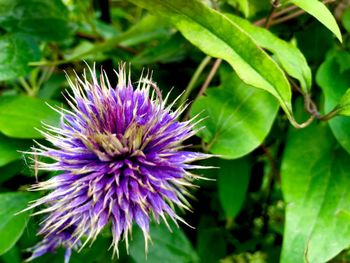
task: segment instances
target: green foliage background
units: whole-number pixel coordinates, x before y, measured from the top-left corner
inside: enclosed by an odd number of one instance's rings
[[[350,2],[346,0],[327,1],[309,0],[213,0],[209,1],[191,0],[118,0],[0,0],[0,263],[19,263],[31,255],[26,249],[34,245],[42,238],[35,235],[41,218],[30,216],[30,212],[14,215],[42,193],[27,192],[29,185],[54,175],[46,173],[35,174],[30,157],[22,154],[33,146],[33,139],[46,144],[39,130],[43,122],[58,126],[59,116],[49,106],[66,106],[62,94],[68,87],[64,71],[74,79],[74,70],[80,75],[86,66],[94,63],[106,70],[112,83],[117,83],[113,70],[122,61],[130,62],[132,79],[136,82],[143,69],[153,70],[153,78],[164,94],[173,88],[172,99],[181,94],[180,101],[191,103],[182,118],[186,119],[197,114],[203,117],[203,129],[189,142],[195,150],[217,154],[203,164],[219,168],[198,172],[209,179],[195,182],[201,187],[193,190],[193,213],[179,213],[194,229],[184,225],[172,227],[172,233],[163,225],[151,225],[151,243],[146,261],[142,232],[135,227],[128,255],[122,241],[119,258],[112,259],[109,247],[112,237],[106,229],[94,245],[72,255],[71,263],[108,262],[192,262],[253,263],[274,262],[290,263],[309,262],[349,262],[350,226],[350,90]],[[63,249],[34,260],[33,262],[63,262]]]

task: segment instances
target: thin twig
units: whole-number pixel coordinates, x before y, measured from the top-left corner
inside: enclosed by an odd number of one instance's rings
[[[29,96],[33,96],[34,95],[33,92],[32,88],[23,77],[20,77],[19,80],[20,83]]]
[[[297,17],[305,13],[305,11],[303,10],[298,10],[298,11],[282,17],[278,19],[273,20],[271,23],[271,25],[273,25],[280,24]]]
[[[194,73],[183,94],[179,100],[179,105],[182,105],[188,98],[195,85],[198,80],[199,76],[200,76],[204,69],[208,64],[211,60],[211,58],[210,56],[206,56],[201,62]]]
[[[304,13],[306,12],[302,10],[297,11],[298,15],[294,16],[294,15],[286,19],[280,20],[277,24],[276,20],[280,19],[281,16],[288,13],[293,11],[297,9],[299,9],[299,7],[295,5],[291,5],[293,6],[290,6],[281,10],[282,11],[275,12],[272,16],[271,14],[271,19],[273,22],[269,26],[282,23],[286,21],[294,18]],[[269,18],[264,18],[257,21],[253,23],[258,26],[262,26],[266,24],[268,19]],[[323,3],[323,4],[327,4],[337,1],[335,0],[324,0]],[[292,13],[292,14],[285,16],[286,17],[296,13]],[[283,16],[281,19],[284,18]]]
[[[216,73],[219,67],[222,62],[222,59],[216,59],[216,60],[213,65],[208,75],[199,92],[198,93],[197,97],[198,97],[202,96],[205,92],[209,85]]]
[[[216,59],[206,79],[198,93],[195,99],[195,100],[204,94],[209,85],[216,73],[222,61],[222,59]],[[184,120],[187,120],[189,117],[190,111],[192,104],[188,107],[188,108],[184,117]]]
[[[267,30],[270,27],[272,19],[277,7],[279,7],[280,3],[280,1],[278,0],[273,0],[272,2],[271,9],[266,19],[266,22],[264,26]]]
[[[270,17],[274,18],[278,17],[295,10],[299,8],[297,7],[299,6],[294,5],[290,6],[281,10],[281,11],[276,12]],[[263,18],[254,22],[255,25],[260,26],[264,25],[266,22],[267,18]]]

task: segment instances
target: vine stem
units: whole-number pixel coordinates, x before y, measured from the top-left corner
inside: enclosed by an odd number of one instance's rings
[[[201,62],[194,73],[183,94],[179,100],[179,105],[182,105],[188,98],[190,94],[198,80],[205,67],[208,65],[212,58],[210,56],[206,56]]]
[[[304,13],[306,12],[303,10],[299,10],[296,12],[281,18],[279,17],[283,16],[283,15],[293,11],[299,9],[299,7],[295,5],[293,5],[273,13],[271,16],[272,24],[271,22],[270,26],[273,25],[285,22],[286,21],[294,18]],[[266,24],[269,17],[265,18],[263,18],[259,20],[258,20],[254,23],[255,25],[262,26]],[[323,4],[327,4],[337,1],[335,0],[322,0]],[[293,16],[289,16],[292,15],[293,14]]]
[[[193,100],[195,100],[204,94],[207,89],[208,88],[210,83],[215,75],[219,67],[222,62],[222,59],[216,59],[208,75],[200,89],[195,99]],[[191,105],[190,105],[187,110],[184,118],[185,120],[189,118],[189,114],[191,107]]]
[[[311,98],[311,94],[307,93],[304,93],[294,81],[290,78],[288,78],[290,83],[291,83],[292,87],[302,95],[304,99],[304,107],[307,113],[311,115],[309,119],[303,124],[299,125],[302,127],[293,126],[297,128],[303,128],[310,124],[314,118],[315,118],[321,121],[327,121],[336,116],[338,112],[339,109],[337,107],[332,110],[326,114],[324,115],[320,114],[317,107],[315,103]]]
[[[266,17],[266,21],[264,26],[267,30],[270,27],[272,19],[277,7],[279,7],[280,3],[280,1],[278,0],[273,0],[272,3],[271,9],[267,18]]]
[[[23,77],[20,77],[19,80],[20,83],[23,87],[26,92],[27,92],[28,96],[33,96],[34,94],[34,92],[32,88],[28,83]]]
[[[314,114],[313,116],[312,114],[306,121],[300,124],[301,123],[295,122],[297,121],[293,118],[294,119],[289,119],[289,120],[293,127],[297,129],[301,129],[306,127],[311,124],[311,123],[315,118]]]
[[[222,59],[216,59],[216,60],[213,65],[208,75],[199,92],[198,93],[197,97],[198,97],[202,96],[205,92],[209,85],[216,73],[218,69],[222,62]]]
[[[280,24],[297,17],[305,13],[305,11],[303,10],[298,10],[298,11],[282,17],[278,19],[273,20],[271,23],[271,25],[273,25]]]

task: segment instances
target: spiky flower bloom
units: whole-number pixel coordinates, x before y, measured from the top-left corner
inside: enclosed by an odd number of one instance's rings
[[[166,106],[167,96],[163,101],[159,89],[147,76],[139,81],[136,89],[131,85],[130,76],[127,80],[124,66],[119,69],[117,86],[113,88],[110,84],[106,75],[103,71],[98,81],[95,70],[90,70],[92,81],[88,80],[85,73],[82,80],[78,76],[74,83],[68,78],[72,91],[67,100],[72,110],[60,109],[56,110],[62,115],[60,128],[46,126],[46,131],[42,133],[53,146],[49,147],[38,144],[32,152],[39,161],[43,157],[48,157],[54,161],[48,163],[37,161],[36,165],[38,169],[49,171],[61,171],[61,173],[48,180],[34,185],[31,190],[51,190],[47,195],[35,201],[28,209],[43,205],[47,207],[34,214],[46,214],[39,233],[44,236],[44,240],[33,248],[32,259],[61,245],[67,248],[66,262],[72,248],[83,247],[89,242],[93,242],[105,226],[111,227],[113,252],[118,252],[118,243],[123,237],[128,248],[128,239],[133,223],[137,224],[144,233],[146,250],[149,237],[149,224],[152,217],[158,222],[161,217],[167,225],[166,219],[170,218],[175,222],[182,219],[174,212],[175,207],[190,209],[185,197],[188,193],[187,188],[194,185],[190,182],[198,176],[191,173],[191,169],[202,168],[189,163],[209,156],[205,154],[188,151],[181,144],[195,133],[193,120],[182,122],[177,120],[185,107],[172,111],[173,104]],[[85,241],[80,243],[83,236]]]

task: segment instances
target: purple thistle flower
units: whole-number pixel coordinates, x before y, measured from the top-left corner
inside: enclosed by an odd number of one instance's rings
[[[104,227],[108,225],[111,229],[113,253],[118,253],[118,243],[123,237],[128,250],[128,239],[134,221],[142,230],[144,235],[146,252],[151,216],[158,224],[161,217],[168,226],[167,217],[175,221],[184,221],[174,212],[175,206],[189,210],[189,204],[185,197],[190,195],[186,188],[194,186],[191,181],[199,176],[192,174],[191,169],[204,168],[190,163],[190,162],[211,157],[206,154],[186,151],[182,143],[197,132],[193,120],[181,122],[176,120],[186,107],[181,107],[173,112],[171,109],[175,102],[166,107],[167,96],[163,101],[156,85],[147,76],[139,80],[136,90],[131,84],[130,77],[126,78],[125,66],[121,66],[118,73],[118,85],[113,89],[103,71],[98,81],[95,70],[90,70],[92,81],[88,81],[85,73],[82,80],[78,76],[74,83],[68,78],[73,94],[68,94],[67,102],[73,110],[55,109],[62,115],[60,128],[45,125],[47,131],[42,133],[53,146],[52,148],[40,144],[31,152],[36,157],[48,157],[55,161],[48,163],[36,161],[38,169],[49,171],[61,171],[61,173],[48,180],[34,185],[31,190],[50,190],[49,194],[35,201],[28,209],[43,205],[47,207],[33,215],[47,214],[41,225],[40,235],[44,235],[44,240],[33,249],[32,259],[52,250],[61,245],[67,248],[66,261],[68,262],[71,249],[83,248],[87,243],[93,242]]]

